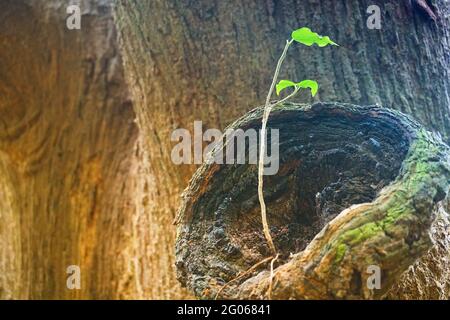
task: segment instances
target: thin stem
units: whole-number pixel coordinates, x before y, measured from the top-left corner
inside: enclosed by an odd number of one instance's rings
[[[288,100],[297,94],[300,88],[297,86],[296,85],[293,92],[281,100],[277,101],[269,107],[272,109],[276,106],[277,106]]]
[[[274,262],[278,259],[279,255],[278,253],[271,261],[270,264],[270,280],[268,292],[268,297],[270,301],[272,298],[272,290],[273,286],[274,272]]]
[[[266,146],[266,131],[267,121],[271,110],[274,105],[270,105],[270,99],[272,95],[277,81],[281,66],[286,56],[287,51],[290,46],[294,40],[292,39],[287,41],[282,54],[279,59],[276,68],[272,82],[266,100],[262,121],[261,135],[260,152],[258,167],[258,196],[260,204],[261,210],[261,215],[264,235],[271,251],[275,254],[276,250],[271,236],[267,221],[266,206],[264,199],[263,192],[263,184],[264,162],[264,158]],[[294,93],[299,90],[295,88]],[[293,94],[289,95],[290,98]],[[286,99],[281,100],[285,101]],[[274,104],[277,105],[278,103]]]

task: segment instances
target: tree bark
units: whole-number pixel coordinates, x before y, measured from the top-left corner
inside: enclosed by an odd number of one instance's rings
[[[339,44],[340,48],[294,48],[288,55],[281,77],[298,81],[307,78],[316,79],[321,87],[316,100],[346,102],[362,105],[378,104],[411,114],[429,129],[440,133],[448,143],[450,135],[449,72],[448,46],[449,38],[448,4],[444,1],[436,1],[433,8],[440,20],[435,22],[409,1],[310,1],[244,1],[117,1],[116,19],[119,27],[126,72],[134,99],[140,134],[146,137],[145,148],[151,156],[151,171],[157,183],[149,192],[158,210],[151,214],[167,217],[163,223],[168,224],[179,203],[178,196],[192,174],[194,167],[179,167],[172,164],[169,154],[173,145],[170,141],[171,130],[181,127],[190,129],[194,120],[203,120],[204,126],[222,129],[233,120],[262,102],[267,91],[276,61],[291,30],[306,25],[320,34],[326,34]],[[366,27],[366,8],[374,3],[382,8],[382,30],[371,30]],[[423,288],[423,297],[432,297],[431,290]],[[171,277],[165,271],[156,277]],[[440,293],[448,297],[448,290]],[[404,295],[408,297],[408,291],[403,289]],[[307,97],[299,101],[310,101]]]
[[[0,297],[18,299],[116,298],[136,296],[134,243],[138,205],[135,196],[139,184],[137,134],[131,102],[123,77],[122,63],[117,48],[115,30],[110,7],[105,1],[83,1],[82,30],[67,30],[66,25],[66,4],[59,1],[3,1],[1,3],[0,34],[0,213]],[[71,265],[78,265],[81,270],[81,290],[69,290],[66,285],[66,268]]]
[[[0,298],[185,298],[193,296],[178,284],[175,274],[175,227],[172,223],[180,203],[180,195],[195,170],[196,165],[176,166],[171,161],[171,132],[178,127],[192,130],[194,120],[202,120],[204,128],[222,128],[264,101],[276,61],[291,30],[304,25],[319,33],[328,35],[339,44],[339,48],[293,47],[287,58],[281,77],[296,80],[311,78],[319,81],[320,87],[316,100],[346,102],[361,105],[378,104],[411,114],[429,129],[439,133],[447,143],[450,139],[449,10],[447,1],[437,0],[432,8],[437,17],[436,22],[410,1],[335,0],[239,1],[115,0],[114,21],[111,16],[110,0],[86,0],[81,2],[83,14],[81,31],[65,29],[66,7],[60,1],[0,0],[2,7],[0,23],[0,167]],[[415,272],[430,280],[399,289],[397,297],[415,297],[407,289],[413,287],[422,292],[421,297],[434,297],[434,275],[430,275],[427,265],[418,263]],[[66,266],[80,265],[82,272],[82,290],[67,290],[66,285]],[[427,257],[440,268],[447,257],[448,237],[442,236]],[[382,10],[382,30],[366,29],[367,6],[378,4]],[[448,288],[440,288],[439,298],[448,297]],[[439,229],[448,230],[448,223],[443,219]],[[120,45],[116,43],[115,26],[118,30]],[[444,282],[447,269],[440,270]],[[299,101],[312,102],[302,96]]]
[[[180,210],[176,253],[179,279],[198,296],[204,298],[346,299],[381,298],[395,285],[403,287],[403,273],[431,248],[435,237],[430,232],[432,224],[441,212],[442,202],[448,193],[450,174],[450,150],[445,144],[415,122],[400,113],[374,106],[365,107],[335,103],[318,103],[311,106],[286,103],[273,109],[269,128],[279,130],[279,169],[277,175],[265,177],[265,197],[270,215],[269,222],[278,257],[273,274],[262,268],[269,265],[271,252],[262,232],[259,203],[255,197],[257,176],[253,164],[225,165],[206,163],[199,168],[183,195],[184,200]],[[257,108],[232,124],[230,128],[246,130],[259,128],[261,123],[261,110]],[[436,262],[425,266],[429,271],[428,280],[442,277],[439,268],[447,268]],[[369,285],[374,267],[379,270],[380,281],[376,288]],[[212,157],[228,153],[228,138],[227,144],[216,146]],[[410,293],[412,284],[424,282],[413,273],[408,282]],[[416,291],[416,298],[425,297]],[[439,235],[449,236],[445,231]]]

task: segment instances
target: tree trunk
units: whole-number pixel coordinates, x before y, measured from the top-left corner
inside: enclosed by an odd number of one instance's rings
[[[66,5],[56,1],[2,1],[0,24],[0,62],[0,215],[0,297],[18,299],[115,298],[136,296],[134,248],[138,204],[135,197],[139,184],[137,134],[132,107],[123,77],[122,63],[116,44],[116,35],[110,7],[95,1],[83,1],[82,30],[70,30],[66,28]],[[81,270],[81,290],[69,290],[66,286],[66,268],[71,265],[78,265]]]
[[[339,48],[315,48],[295,47],[288,55],[281,78],[300,80],[307,78],[317,79],[321,87],[317,100],[347,102],[361,105],[378,104],[411,114],[431,130],[439,132],[448,143],[450,136],[449,66],[448,49],[449,37],[448,4],[444,1],[436,1],[433,8],[439,19],[436,23],[419,8],[407,1],[309,1],[244,1],[117,1],[116,13],[124,57],[126,74],[133,94],[140,132],[146,139],[145,148],[151,156],[151,172],[157,182],[154,189],[148,190],[157,209],[153,214],[166,217],[164,223],[169,223],[179,203],[178,197],[195,168],[174,166],[170,158],[171,147],[170,134],[174,128],[192,128],[194,120],[202,120],[205,127],[222,129],[238,116],[262,103],[267,92],[277,59],[292,29],[305,25],[321,34],[326,34],[340,44]],[[366,9],[374,3],[382,8],[382,30],[371,30],[366,27]],[[448,296],[448,288],[433,294],[433,289],[420,287],[420,297],[434,297],[439,294]],[[163,270],[157,277],[171,277]],[[448,246],[447,240],[441,238],[441,244]],[[410,286],[424,286],[416,283]]]
[[[193,129],[193,120],[202,120],[204,128],[222,128],[264,101],[277,59],[292,29],[305,25],[318,33],[328,35],[339,44],[339,48],[292,47],[280,77],[293,80],[314,79],[321,85],[316,100],[346,102],[361,105],[378,104],[410,114],[429,129],[440,133],[447,143],[450,139],[449,10],[447,1],[436,0],[432,9],[438,18],[436,22],[412,1],[315,1],[236,1],[116,0],[113,23],[109,0],[86,0],[81,3],[83,13],[81,30],[66,30],[65,25],[65,6],[58,1],[0,0],[2,8],[0,23],[0,212],[0,297],[29,298],[181,298],[193,297],[177,282],[175,274],[175,227],[172,223],[180,203],[180,195],[195,170],[195,165],[175,166],[171,160],[171,132],[177,128]],[[434,275],[419,261],[414,268],[427,279],[419,284],[413,280],[406,289],[397,288],[397,297],[435,297]],[[443,268],[449,241],[445,234],[425,258]],[[73,264],[81,267],[82,290],[67,290],[66,285],[66,267]],[[367,6],[378,4],[382,10],[382,30],[371,30],[366,27]],[[448,298],[449,288],[439,288],[439,298]],[[118,30],[120,44],[116,44],[114,24]],[[448,270],[440,269],[443,282]],[[444,218],[440,229],[449,228]],[[131,106],[127,85],[133,102]]]

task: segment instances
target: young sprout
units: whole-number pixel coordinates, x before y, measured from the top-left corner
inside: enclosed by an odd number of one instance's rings
[[[264,235],[271,251],[275,257],[276,255],[276,250],[270,232],[267,221],[266,206],[263,194],[264,157],[266,148],[266,129],[268,118],[273,107],[274,107],[286,101],[296,95],[301,88],[309,88],[313,97],[315,96],[318,90],[318,83],[313,80],[304,80],[299,82],[295,82],[288,80],[281,80],[276,84],[281,67],[289,48],[294,41],[309,46],[315,44],[320,47],[324,47],[328,45],[339,46],[327,36],[322,36],[312,32],[308,27],[303,27],[292,32],[290,40],[287,40],[286,44],[277,64],[272,82],[266,100],[262,120],[260,154],[258,166],[258,194],[261,210],[261,215]],[[272,104],[270,102],[275,86],[276,88],[276,94],[279,95],[281,91],[287,88],[293,87],[294,90],[286,97]]]

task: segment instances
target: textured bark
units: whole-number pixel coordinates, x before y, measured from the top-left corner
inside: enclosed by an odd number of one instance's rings
[[[367,105],[378,103],[411,114],[429,129],[440,133],[447,143],[450,139],[449,78],[449,8],[444,0],[435,1],[436,22],[410,1],[295,1],[209,1],[116,0],[115,23],[119,30],[125,73],[133,102],[133,112],[124,81],[108,0],[82,0],[82,31],[70,31],[65,28],[66,4],[56,0],[0,0],[0,211],[0,297],[20,298],[183,298],[191,296],[176,281],[174,262],[175,227],[171,224],[180,203],[180,196],[196,166],[174,166],[170,158],[172,130],[179,127],[191,129],[194,120],[203,120],[205,127],[222,128],[264,101],[277,57],[292,29],[305,25],[322,34],[327,34],[341,45],[340,49],[294,47],[288,56],[282,76],[296,80],[313,77],[321,86],[317,99]],[[422,264],[412,271],[423,275],[424,281],[399,289],[398,297],[415,297],[407,290],[418,286],[424,297],[433,297],[434,278]],[[77,263],[82,268],[82,291],[66,290],[66,266]],[[382,9],[382,30],[366,29],[366,7],[377,3]],[[428,257],[439,268],[443,267],[448,240],[442,236]],[[448,225],[444,217],[437,229],[447,231]],[[439,297],[449,297],[446,287],[440,289]],[[440,268],[443,282],[448,270]]]
[[[450,176],[450,155],[448,147],[418,125],[399,113],[376,107],[361,107],[337,104],[315,104],[311,106],[285,105],[273,111],[269,127],[280,130],[280,169],[277,175],[266,178],[265,194],[275,245],[280,256],[273,280],[273,289],[269,290],[270,272],[249,272],[238,281],[234,279],[271,254],[263,235],[259,212],[259,204],[255,195],[257,178],[254,165],[233,165],[205,164],[196,173],[183,197],[176,254],[180,280],[200,297],[251,298],[267,298],[269,293],[275,299],[294,299],[379,298],[384,296],[393,285],[402,281],[401,276],[412,264],[432,247],[430,228],[448,191]],[[260,128],[261,110],[257,110],[236,121],[230,128],[237,129]],[[381,270],[381,288],[372,290],[366,286],[369,266],[378,266]],[[436,271],[427,266],[431,279]],[[423,281],[412,277],[409,284]],[[220,147],[213,152],[226,153]]]
[[[136,148],[137,134],[132,107],[123,78],[122,64],[117,50],[116,35],[110,8],[105,1],[83,1],[82,29],[69,31],[66,27],[66,4],[59,1],[2,1],[0,17],[0,269],[0,298],[47,298],[116,298],[136,295],[133,265],[133,219],[137,218],[135,212],[137,187]],[[77,264],[81,269],[81,290],[69,290],[66,286],[66,267]]]
[[[194,120],[203,120],[204,126],[222,129],[229,123],[263,101],[266,94],[277,58],[292,29],[305,25],[322,34],[326,34],[340,44],[340,48],[313,48],[295,47],[288,55],[281,77],[296,80],[315,78],[322,86],[316,99],[324,101],[338,101],[363,105],[378,104],[411,114],[429,129],[440,133],[448,143],[450,135],[449,82],[449,39],[448,2],[435,0],[434,10],[439,19],[436,23],[422,10],[409,1],[230,1],[117,1],[116,15],[121,38],[126,72],[135,102],[135,108],[141,135],[145,137],[145,147],[150,155],[151,173],[156,182],[148,191],[155,208],[149,216],[157,216],[161,224],[168,224],[179,204],[178,196],[193,172],[194,166],[174,166],[170,158],[171,144],[169,135],[173,129],[181,127],[191,129]],[[382,30],[370,30],[366,28],[367,6],[377,3],[382,9]],[[150,246],[159,252],[172,248],[165,243],[158,242]],[[151,275],[161,279],[172,279],[172,275],[161,270]],[[445,265],[439,264],[442,274],[446,274]],[[170,297],[180,297],[177,290]]]

